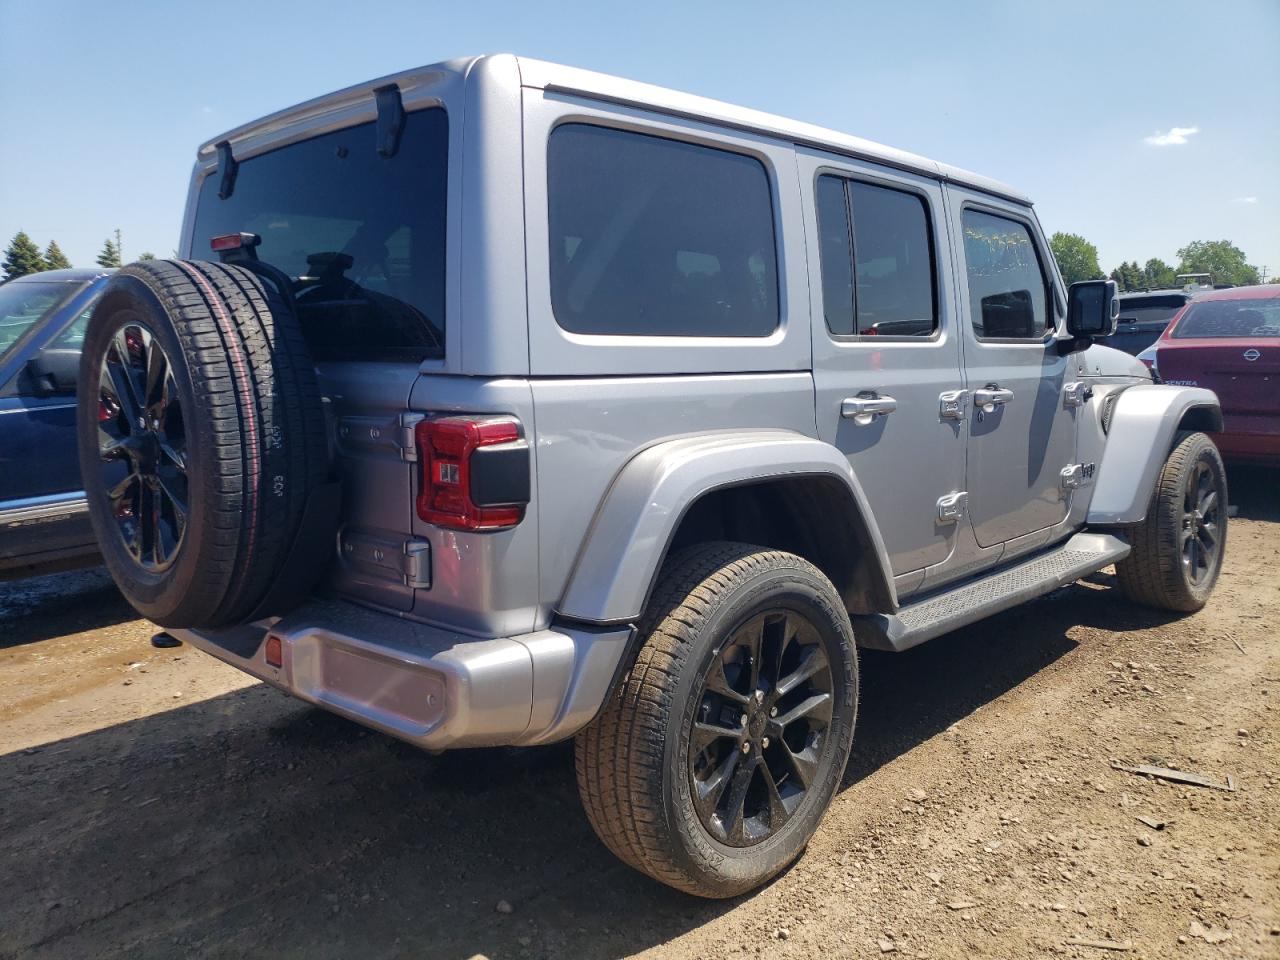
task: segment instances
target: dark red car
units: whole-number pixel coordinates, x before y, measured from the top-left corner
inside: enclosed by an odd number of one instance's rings
[[[1199,296],[1175,316],[1157,342],[1154,369],[1162,382],[1198,386],[1214,390],[1221,402],[1225,430],[1214,438],[1225,459],[1280,465],[1280,283],[1221,290]]]

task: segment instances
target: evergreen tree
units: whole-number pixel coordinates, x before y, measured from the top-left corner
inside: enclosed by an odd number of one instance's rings
[[[149,251],[144,251],[139,255],[138,260],[140,261],[155,260],[157,255]]]
[[[2,264],[5,281],[47,269],[39,248],[24,231],[20,230],[13,238],[5,252]]]
[[[46,249],[44,255],[44,260],[48,269],[52,270],[57,269],[65,269],[73,267],[71,263],[55,241],[51,240]]]
[[[122,266],[119,250],[115,243],[109,237],[105,242],[102,250],[96,259],[96,263],[100,266],[105,267],[118,267]]]

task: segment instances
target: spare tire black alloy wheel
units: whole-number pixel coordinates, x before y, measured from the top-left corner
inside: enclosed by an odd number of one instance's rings
[[[309,543],[329,544],[337,522],[336,504],[307,515],[312,502],[332,505],[333,498],[313,500],[314,493],[333,493],[323,407],[314,366],[291,305],[260,277],[240,266],[200,261],[150,261],[124,266],[109,279],[86,325],[77,396],[77,444],[89,515],[107,570],[132,607],[161,628],[218,629],[283,612],[314,585],[332,554],[323,548],[293,551],[305,533]],[[285,578],[290,590],[273,589]]]
[[[736,629],[714,656],[701,682],[699,702],[690,738],[688,764],[695,803],[702,825],[720,842],[737,847],[751,846],[775,834],[791,817],[805,797],[817,771],[832,716],[832,672],[815,627],[801,614],[781,608],[758,614]]]
[[[143,567],[156,572],[170,567],[181,547],[189,516],[185,424],[171,362],[153,333],[140,323],[128,322],[115,330],[101,364],[98,387],[98,426],[102,481],[107,491],[117,528],[130,555]]]

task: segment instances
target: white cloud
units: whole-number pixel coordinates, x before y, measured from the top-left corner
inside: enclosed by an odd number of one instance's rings
[[[1157,132],[1145,138],[1146,143],[1153,146],[1185,145],[1188,141],[1188,137],[1199,132],[1199,127],[1173,127],[1166,133]]]
[[[1255,196],[1244,196],[1240,197],[1233,198],[1233,203],[1252,205],[1258,203],[1258,198]]]

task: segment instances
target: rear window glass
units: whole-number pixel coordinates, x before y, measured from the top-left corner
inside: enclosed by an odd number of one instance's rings
[[[1047,308],[1047,284],[1030,231],[1023,222],[967,208],[962,216],[971,319],[975,333],[980,339],[1042,339],[1052,324]]]
[[[1229,338],[1280,337],[1280,297],[1266,299],[1218,300],[1205,301],[1192,304],[1174,329],[1173,336],[1177,338]]]
[[[445,110],[434,108],[408,113],[398,152],[389,159],[377,155],[374,123],[370,122],[306,140],[241,162],[230,198],[218,199],[220,176],[216,171],[201,186],[192,241],[192,257],[216,260],[208,241],[217,236],[248,231],[262,237],[257,256],[283,271],[292,281],[299,317],[311,349],[318,359],[420,360],[444,357],[445,250],[448,130]]]
[[[1167,321],[1186,304],[1188,297],[1176,295],[1163,295],[1146,297],[1120,297],[1119,302],[1119,322],[1146,322]]]
[[[770,183],[764,166],[754,158],[703,146],[585,124],[564,124],[552,131],[548,147],[548,175],[551,297],[554,314],[561,328],[579,334],[696,337],[764,337],[779,325],[777,264]]]

